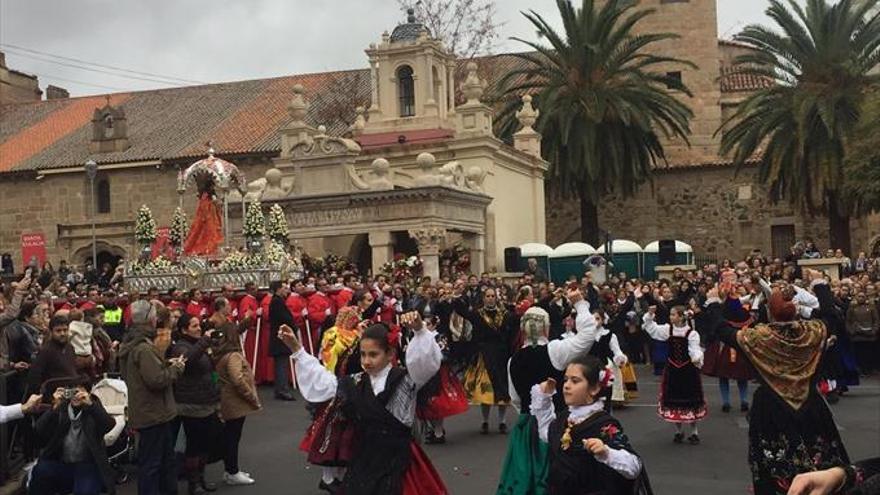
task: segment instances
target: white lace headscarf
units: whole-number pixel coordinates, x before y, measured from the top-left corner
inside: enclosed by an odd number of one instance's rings
[[[520,325],[523,333],[524,345],[528,345],[533,346],[538,344],[541,337],[546,338],[549,333],[550,319],[548,313],[542,308],[533,306],[526,311],[522,316]]]

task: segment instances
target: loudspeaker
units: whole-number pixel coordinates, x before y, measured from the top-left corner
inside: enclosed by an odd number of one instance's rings
[[[509,247],[504,249],[504,268],[506,272],[517,272],[521,270],[521,249],[518,247]]]
[[[676,249],[675,246],[675,240],[659,240],[658,264],[663,265],[671,265],[675,264]]]

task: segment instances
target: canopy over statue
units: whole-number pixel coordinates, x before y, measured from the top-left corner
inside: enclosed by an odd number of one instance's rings
[[[214,150],[210,148],[208,157],[194,163],[179,173],[177,191],[182,196],[190,186],[195,186],[199,197],[197,209],[190,230],[183,247],[183,254],[188,255],[215,255],[224,240],[229,238],[228,223],[228,193],[231,189],[241,192],[247,187],[243,173],[232,163],[214,156]],[[215,201],[222,201],[222,220],[220,207]]]

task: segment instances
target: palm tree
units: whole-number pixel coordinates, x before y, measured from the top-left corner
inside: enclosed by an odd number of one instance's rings
[[[598,203],[603,194],[614,191],[631,196],[650,176],[652,169],[666,160],[659,135],[669,138],[678,137],[686,143],[692,111],[670,92],[670,87],[690,97],[690,92],[680,81],[665,75],[669,64],[694,67],[691,63],[679,59],[655,55],[648,50],[658,42],[677,37],[672,34],[636,34],[635,29],[639,22],[654,11],[649,9],[636,9],[633,0],[609,0],[600,8],[594,0],[582,0],[581,8],[575,8],[569,0],[556,0],[563,27],[559,33],[534,10],[522,14],[536,27],[540,38],[547,41],[549,45],[512,38],[531,47],[535,52],[514,54],[525,62],[522,68],[511,71],[499,83],[509,102],[523,93],[532,93],[540,111],[537,128],[543,136],[542,155],[552,164],[548,175],[556,190],[564,196],[576,196],[580,202],[582,240],[596,245],[599,238]]]
[[[776,84],[747,98],[723,126],[729,126],[721,140],[721,153],[731,154],[739,169],[752,157],[759,157],[758,180],[769,185],[774,198],[783,197],[812,213],[824,210],[828,218],[831,247],[850,250],[849,216],[853,203],[841,194],[844,186],[844,163],[847,151],[847,140],[860,119],[865,91],[876,76],[868,74],[880,62],[880,22],[877,12],[878,0],[841,0],[832,6],[827,0],[808,0],[805,10],[793,0],[771,0],[766,13],[776,24],[778,31],[759,25],[751,25],[735,36],[735,40],[749,45],[754,52],[736,58],[733,73],[748,74],[772,80]]]

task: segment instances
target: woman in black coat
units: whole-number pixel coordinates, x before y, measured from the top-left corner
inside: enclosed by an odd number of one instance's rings
[[[86,495],[102,493],[115,494],[116,474],[108,460],[103,436],[115,426],[114,420],[105,410],[97,397],[91,395],[84,386],[78,384],[72,396],[65,396],[65,388],[58,388],[53,395],[52,409],[44,413],[36,422],[36,431],[45,446],[32,472],[30,491],[31,495],[51,495],[57,493],[71,493]]]
[[[199,317],[185,315],[178,320],[178,330],[180,337],[168,352],[171,357],[184,357],[186,361],[184,372],[174,384],[174,395],[177,405],[178,417],[182,424],[186,435],[186,446],[184,467],[188,482],[188,494],[194,494],[215,491],[217,487],[207,484],[203,473],[216,438],[222,431],[217,413],[219,406],[219,389],[212,379],[213,365],[211,358],[206,352],[210,346],[213,329],[203,334]]]

